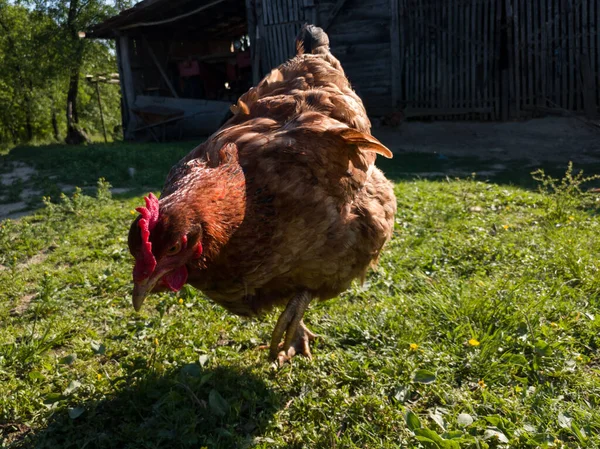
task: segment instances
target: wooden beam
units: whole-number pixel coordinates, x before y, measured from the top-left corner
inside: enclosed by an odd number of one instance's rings
[[[136,97],[131,67],[130,52],[130,37],[122,35],[117,38],[117,54],[118,66],[122,98],[122,113],[123,133],[125,140],[134,138],[134,130],[137,125],[137,118],[131,113],[131,109],[134,105]]]
[[[400,96],[401,66],[400,41],[400,28],[399,30],[400,15],[399,4],[400,0],[390,0],[391,23],[390,28],[391,61],[392,108],[398,107],[400,102]]]
[[[260,2],[262,0],[245,0],[246,7],[247,23],[248,33],[250,41],[250,48],[252,65],[253,85],[257,85],[259,81],[260,47],[259,49],[259,30],[257,21],[256,2]]]
[[[342,8],[346,2],[346,0],[337,0],[334,6],[323,24],[322,28],[325,32],[326,31],[332,23],[339,12]]]
[[[179,98],[175,90],[162,66],[158,60],[145,36],[142,36],[143,41],[147,48],[150,56],[160,73],[172,94],[174,98]]]
[[[597,117],[598,113],[596,98],[597,94],[596,91],[597,87],[594,81],[594,74],[591,67],[589,55],[584,51],[581,57],[581,65],[582,85],[584,108],[587,119],[593,119]]]

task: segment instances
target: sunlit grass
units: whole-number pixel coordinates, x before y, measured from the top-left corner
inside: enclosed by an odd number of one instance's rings
[[[112,199],[103,182],[92,197],[81,193],[50,203],[33,216],[0,224],[0,440],[3,447],[248,447],[391,448],[600,447],[600,401],[599,226],[596,197],[576,191],[540,193],[471,180],[397,182],[398,208],[395,234],[374,273],[337,299],[311,306],[306,321],[321,337],[314,346],[312,363],[300,358],[281,369],[274,369],[260,345],[267,343],[277,315],[253,322],[232,316],[192,289],[150,297],[141,313],[134,313],[130,301],[132,263],[126,244],[127,228],[142,197]]]

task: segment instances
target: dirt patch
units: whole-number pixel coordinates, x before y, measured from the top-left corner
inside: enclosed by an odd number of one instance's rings
[[[32,301],[36,295],[31,293],[30,295],[26,295],[21,298],[20,299],[15,307],[9,311],[10,316],[18,316],[22,315],[26,311],[27,311]]]
[[[539,165],[545,161],[561,163],[572,161],[577,165],[595,164],[600,163],[600,128],[596,129],[574,118],[545,118],[519,122],[507,122],[503,123],[489,122],[434,122],[430,123],[416,122],[405,122],[396,128],[375,127],[372,133],[395,153],[412,152],[431,153],[443,156],[475,157],[500,163],[504,161],[527,160],[532,166]]]
[[[27,181],[38,172],[35,169],[21,162],[12,162],[12,170],[9,172],[0,174],[0,183],[6,186],[13,184],[16,181]]]
[[[26,261],[21,263],[17,266],[18,269],[22,269],[30,267],[30,266],[39,264],[43,262],[47,259],[48,255],[45,253],[39,253],[34,256],[30,258]]]

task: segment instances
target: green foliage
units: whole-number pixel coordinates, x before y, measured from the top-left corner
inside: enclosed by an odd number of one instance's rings
[[[546,198],[548,202],[548,218],[552,220],[566,221],[573,209],[579,208],[589,209],[598,207],[598,196],[590,192],[585,192],[581,189],[583,185],[600,179],[600,175],[584,176],[583,170],[579,170],[575,175],[573,172],[573,164],[570,162],[563,178],[558,179],[546,174],[543,169],[538,169],[532,173],[533,179],[538,181],[540,191],[546,194]]]
[[[76,192],[19,221],[4,220],[0,230],[0,447],[33,447],[356,448],[600,448],[600,302],[599,221],[586,195],[572,194],[556,215],[555,191],[544,193],[468,180],[443,181],[402,181],[397,183],[398,212],[394,237],[364,286],[356,285],[341,297],[311,306],[305,321],[321,337],[314,343],[312,363],[300,357],[281,369],[271,366],[259,344],[267,343],[277,317],[273,312],[260,321],[235,318],[191,288],[150,296],[142,313],[135,313],[130,304],[132,260],[126,244],[128,228],[142,197],[109,196],[106,181],[100,181],[95,193]],[[94,172],[109,150],[91,146],[88,155],[93,162],[78,168]],[[66,172],[48,162],[47,173],[69,178],[75,160],[65,159]],[[139,152],[158,157],[163,147],[139,146]],[[166,175],[164,167],[148,180],[154,187]],[[118,183],[111,168],[105,174],[112,185]],[[169,157],[176,160],[178,149],[171,148]]]
[[[50,0],[12,3],[5,0],[0,0],[0,148],[10,147],[23,142],[47,142],[63,138],[66,131],[66,101],[70,73],[75,60],[74,53],[81,47],[79,95],[80,122],[90,135],[101,136],[100,116],[95,87],[84,81],[85,74],[109,73],[117,71],[112,43],[75,39],[68,33],[67,18],[70,2],[65,0]],[[118,85],[101,85],[100,88],[108,133],[111,140],[119,136],[117,128],[120,123],[120,95]],[[78,14],[73,24],[79,30],[85,30],[94,23],[114,13],[118,10],[100,0],[84,1],[77,10]]]

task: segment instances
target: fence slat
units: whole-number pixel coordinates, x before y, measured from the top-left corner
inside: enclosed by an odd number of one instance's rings
[[[548,41],[547,43],[548,35],[548,10],[546,0],[541,0],[541,20],[540,18],[541,29],[541,89],[539,105],[543,107],[547,106],[546,98],[547,96],[547,76],[548,72],[547,61]]]

